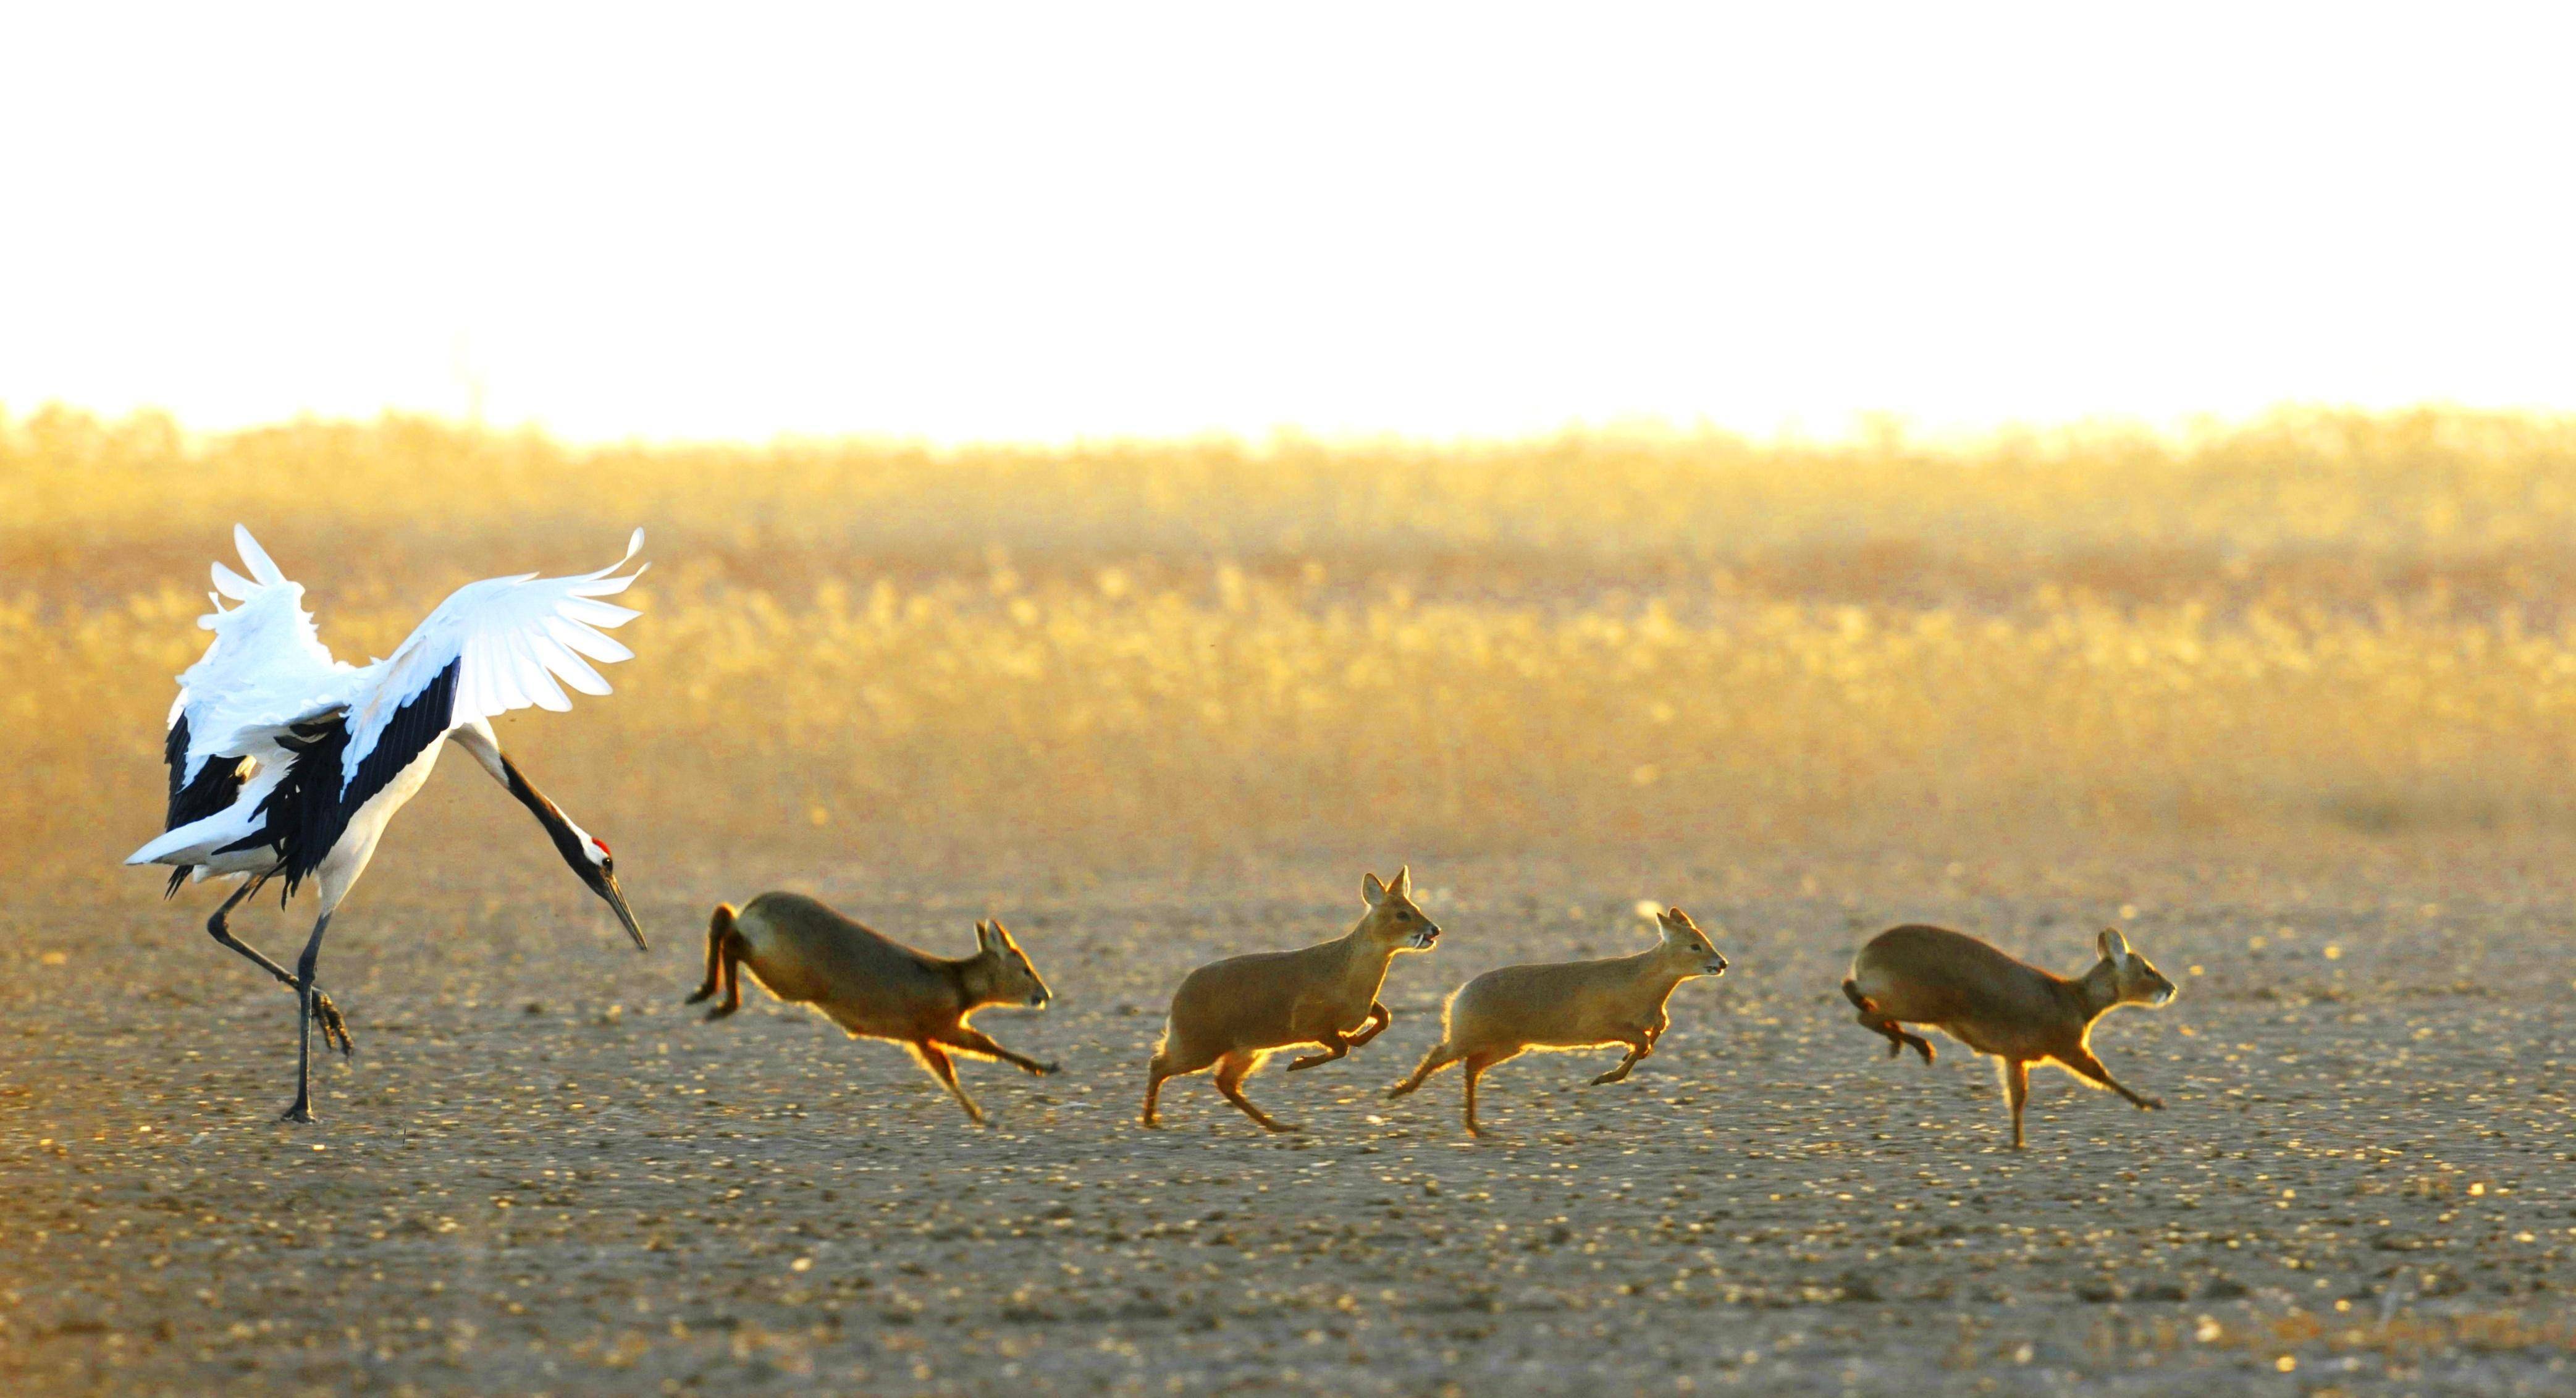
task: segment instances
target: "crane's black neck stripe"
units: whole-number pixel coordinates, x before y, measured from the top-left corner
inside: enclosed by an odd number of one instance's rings
[[[346,751],[350,738],[346,709],[297,726],[279,741],[292,753],[280,783],[260,804],[263,828],[221,852],[273,845],[281,855],[282,896],[291,896],[301,881],[317,870],[346,833],[354,814],[447,733],[452,723],[461,658],[445,667],[428,685],[401,706],[343,788]]]
[[[535,789],[505,753],[500,758],[508,791],[530,810],[544,827],[561,856],[578,871],[588,868],[591,862],[571,824],[551,801]]]

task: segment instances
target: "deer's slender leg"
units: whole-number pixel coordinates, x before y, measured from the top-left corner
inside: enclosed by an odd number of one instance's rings
[[[1168,1075],[1164,1070],[1165,1060],[1158,1054],[1149,1064],[1148,1081],[1139,1120],[1141,1126],[1151,1128],[1159,1126],[1158,1103],[1160,1088]]]
[[[727,944],[733,933],[735,917],[734,911],[730,906],[720,904],[711,916],[705,960],[705,977],[700,987],[685,999],[684,1003],[694,1004],[703,1002],[716,994],[721,984],[727,955]]]
[[[1464,1057],[1444,1041],[1431,1049],[1409,1077],[1389,1088],[1386,1095],[1390,1098],[1402,1097],[1418,1089],[1429,1076]]]
[[[1630,1049],[1618,1065],[1593,1079],[1593,1085],[1603,1085],[1624,1080],[1638,1062],[1653,1052],[1652,1041],[1641,1035],[1639,1039],[1632,1042]]]
[[[1149,1063],[1147,1087],[1139,1125],[1150,1128],[1159,1126],[1159,1095],[1162,1085],[1171,1078],[1188,1075],[1208,1067],[1215,1059],[1200,1052],[1176,1052],[1168,1043],[1157,1051]]]
[[[2079,1047],[2071,1054],[2052,1055],[2057,1061],[2078,1074],[2115,1092],[2142,1110],[2158,1110],[2164,1106],[2160,1098],[2140,1094],[2117,1081],[2088,1049]]]
[[[983,1125],[985,1118],[982,1109],[964,1089],[957,1079],[953,1063],[938,1045],[928,1040],[915,1041],[912,1046],[926,1068],[941,1082],[974,1122]]]
[[[1041,1076],[1057,1072],[1058,1065],[1051,1062],[1042,1062],[1011,1051],[981,1032],[961,1023],[939,1031],[936,1041],[944,1046],[1008,1063],[1032,1074]]]
[[[1483,1073],[1502,1059],[1492,1054],[1474,1054],[1466,1058],[1462,1071],[1464,1087],[1464,1117],[1466,1128],[1471,1135],[1482,1138],[1486,1133],[1477,1120],[1477,1098],[1479,1081]]]
[[[1295,1125],[1281,1122],[1270,1116],[1248,1100],[1241,1091],[1241,1084],[1260,1063],[1257,1055],[1228,1055],[1217,1063],[1215,1085],[1228,1100],[1265,1129],[1274,1132],[1288,1132],[1303,1129]]]
[[[1325,1051],[1295,1059],[1288,1065],[1288,1071],[1298,1071],[1345,1057],[1357,1041],[1345,1038],[1338,1030],[1327,1030],[1318,1038]]]
[[[2027,1061],[2015,1059],[2001,1059],[1999,1064],[2010,1107],[2014,1150],[2025,1149],[2024,1117],[2029,1088]]]

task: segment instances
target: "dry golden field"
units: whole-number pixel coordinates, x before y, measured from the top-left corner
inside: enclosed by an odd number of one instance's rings
[[[1463,853],[1946,829],[2132,831],[2563,826],[2575,815],[2576,422],[2432,412],[2396,417],[2289,415],[2175,444],[2116,430],[2004,439],[1970,448],[1759,448],[1726,439],[1587,437],[1485,446],[1115,444],[1057,452],[831,444],[582,451],[411,421],[297,425],[190,443],[166,422],[42,413],[0,426],[0,663],[9,669],[1,815],[11,867],[60,875],[73,838],[146,810],[155,773],[136,759],[201,637],[204,569],[240,518],[310,590],[327,638],[345,652],[382,651],[454,584],[495,572],[594,565],[641,522],[655,563],[615,700],[560,724],[527,718],[530,763],[635,837],[720,855],[722,840],[949,865],[1005,857],[1088,870],[1143,849],[1186,863],[1296,851]]]
[[[2576,771],[2576,419],[2291,412],[2176,439],[2108,426],[1928,447],[1894,432],[1830,447],[1618,432],[1497,444],[1172,442],[940,451],[877,443],[583,449],[405,419],[213,436],[50,410],[0,422],[0,1175],[0,1390],[11,1392],[2064,1392],[2564,1392],[2576,1333],[2576,1126],[2566,1092]],[[404,814],[334,930],[322,977],[349,1012],[360,1053],[321,1070],[315,1129],[273,1123],[291,1087],[291,1004],[198,931],[213,898],[116,863],[159,828],[161,724],[236,519],[299,581],[343,657],[381,653],[452,586],[486,574],[604,564],[641,523],[651,560],[614,696],[501,725],[530,774],[608,841],[655,948],[640,959],[472,764],[452,764]],[[901,1055],[766,1003],[715,1027],[683,1012],[710,903],[804,887],[910,941],[960,951],[973,917],[1002,915],[1055,985],[1057,1009],[984,1027],[1067,1070],[1045,1081],[969,1067],[997,1126],[976,1132]],[[2184,986],[2176,1006],[2106,1024],[2104,1058],[2170,1108],[2149,1116],[2042,1074],[2027,1154],[2009,1154],[1992,1074],[1949,1044],[1938,1067],[1888,1063],[1832,987],[1860,938],[1915,917],[1958,924],[2062,970],[2113,920]],[[1409,860],[1448,936],[1389,981],[1395,1027],[1351,1061],[1251,1087],[1307,1136],[1262,1138],[1195,1079],[1171,1087],[1164,1133],[1131,1127],[1143,1056],[1172,983],[1202,959],[1329,936],[1354,917],[1359,871]],[[1491,965],[1637,946],[1643,898],[1690,906],[1736,969],[1681,990],[1664,1050],[1615,1089],[1582,1086],[1607,1060],[1532,1057],[1488,1078],[1489,1145],[1463,1141],[1453,1075],[1400,1104],[1376,1097],[1431,1042],[1445,989]],[[300,936],[304,904],[236,924],[271,952]]]

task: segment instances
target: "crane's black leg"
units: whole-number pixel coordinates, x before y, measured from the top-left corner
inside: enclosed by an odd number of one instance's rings
[[[296,980],[299,1002],[298,1090],[294,1101],[283,1115],[285,1121],[312,1122],[309,1092],[309,1041],[315,1006],[314,975],[322,942],[332,915],[326,911],[319,918],[299,959]]]
[[[219,907],[208,920],[207,930],[216,941],[267,971],[282,983],[292,985],[293,979],[289,972],[259,951],[234,937],[228,929],[228,914],[258,891],[275,870],[250,875]]]
[[[295,976],[255,948],[232,936],[228,927],[229,913],[253,896],[283,864],[251,876],[216,910],[207,923],[207,930],[219,943],[268,972],[281,984],[292,990],[297,984]],[[320,1019],[327,1045],[334,1042],[345,1057],[353,1052],[353,1045],[340,1012],[325,993],[317,989],[313,991],[313,1011]]]

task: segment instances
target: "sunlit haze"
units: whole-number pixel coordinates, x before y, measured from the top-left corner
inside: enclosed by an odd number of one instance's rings
[[[0,407],[165,408],[195,428],[402,408],[589,439],[859,433],[974,439],[1272,430],[1498,435],[1637,419],[1836,436],[1873,410],[1939,430],[2094,416],[2242,415],[2282,401],[2576,407],[2576,221],[2565,147],[2576,125],[2569,11],[2456,7],[2368,14],[2351,7],[1567,7],[1538,15],[1483,6],[708,8],[689,15],[520,7],[35,7],[13,17],[0,82],[8,191],[0,224]]]

